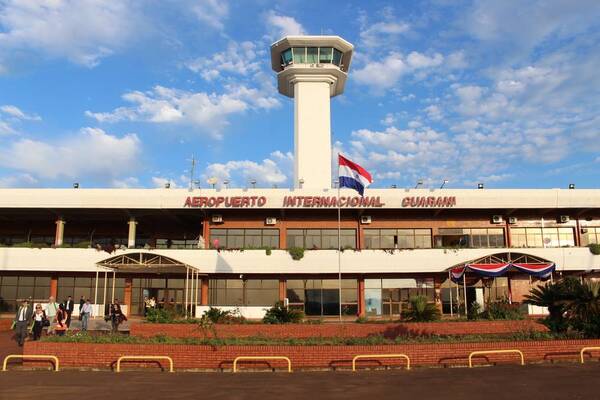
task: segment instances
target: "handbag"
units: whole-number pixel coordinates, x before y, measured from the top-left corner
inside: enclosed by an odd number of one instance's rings
[[[42,326],[45,327],[49,327],[50,325],[50,320],[48,319],[44,319],[42,322]]]

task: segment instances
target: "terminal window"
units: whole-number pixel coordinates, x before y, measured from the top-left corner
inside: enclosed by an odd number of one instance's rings
[[[287,229],[287,248],[298,247],[308,249],[338,249],[338,229]],[[341,247],[354,249],[356,246],[356,230],[352,229],[341,229],[340,231]]]
[[[431,233],[431,229],[364,229],[364,246],[368,249],[383,249],[406,248],[432,248]]]
[[[438,234],[435,238],[436,247],[449,248],[498,248],[505,247],[504,228],[439,228]]]
[[[600,227],[584,227],[586,228],[582,228],[581,239],[581,244],[582,246],[586,246],[593,243],[600,244]]]
[[[244,248],[248,249],[271,248],[275,249],[279,247],[279,229],[210,229],[210,242],[211,248],[240,249]]]
[[[511,228],[510,230],[512,247],[570,247],[575,245],[574,234],[573,228],[555,228]]]

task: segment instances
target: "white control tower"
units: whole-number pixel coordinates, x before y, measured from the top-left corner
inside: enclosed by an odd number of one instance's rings
[[[288,36],[271,45],[271,55],[272,69],[277,73],[279,93],[295,98],[294,133],[295,160],[294,165],[294,188],[324,189],[332,186],[331,159],[331,141],[330,98],[343,93],[353,51],[353,45],[338,36]]]

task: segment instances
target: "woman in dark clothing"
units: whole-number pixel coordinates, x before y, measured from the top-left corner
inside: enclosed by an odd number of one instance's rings
[[[67,314],[65,309],[65,305],[61,302],[57,311],[56,318],[57,324],[55,328],[56,334],[60,336],[63,336],[68,328],[66,322],[67,318]]]
[[[42,308],[41,304],[36,304],[33,316],[33,327],[32,332],[34,341],[40,339],[43,327],[45,326],[45,321],[47,321],[46,313]]]
[[[111,305],[109,318],[110,317],[112,328],[112,332],[114,333],[118,332],[119,325],[124,321],[128,320],[122,311],[120,304],[118,300],[114,300],[116,301]]]

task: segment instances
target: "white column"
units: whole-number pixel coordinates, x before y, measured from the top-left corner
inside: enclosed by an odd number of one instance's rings
[[[128,236],[128,248],[135,248],[136,238],[136,230],[137,220],[136,222],[134,218],[131,218],[128,222],[129,227]]]
[[[318,189],[331,188],[332,179],[331,168],[331,138],[330,115],[330,93],[331,77],[310,75],[312,76],[297,76],[294,80],[294,97],[295,101],[294,132],[295,159],[294,164],[294,188],[301,188]],[[303,185],[299,184],[302,179]]]
[[[55,222],[56,226],[55,235],[55,243],[54,241],[55,246],[60,246],[63,244],[64,234],[64,226],[66,222],[61,218]]]

